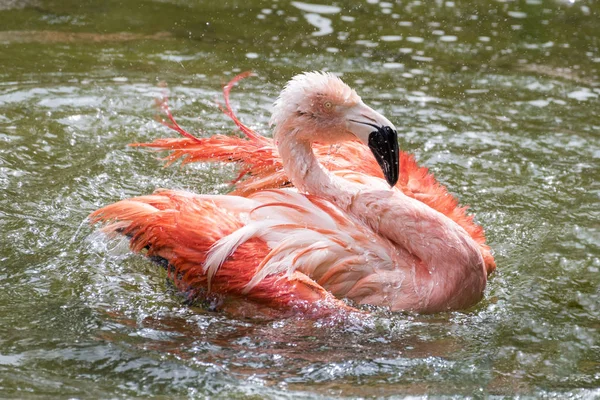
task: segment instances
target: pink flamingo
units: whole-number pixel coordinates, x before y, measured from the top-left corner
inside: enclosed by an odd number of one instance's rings
[[[334,75],[314,72],[295,76],[286,86],[275,103],[271,123],[274,127],[274,141],[257,134],[239,121],[229,106],[229,92],[234,83],[248,74],[237,75],[224,89],[226,106],[224,110],[245,134],[246,139],[217,135],[207,138],[196,138],[178,126],[164,102],[163,107],[170,121],[164,123],[186,137],[179,139],[160,139],[152,143],[136,145],[171,150],[168,163],[184,157],[184,162],[207,161],[235,162],[243,166],[234,191],[228,196],[198,195],[180,191],[160,190],[152,195],[123,200],[91,213],[91,222],[109,222],[103,231],[128,235],[133,251],[142,252],[164,264],[179,289],[228,311],[240,315],[265,314],[279,316],[300,312],[321,314],[350,307],[339,299],[349,299],[355,303],[388,307],[393,311],[405,310],[428,313],[468,308],[482,299],[488,275],[496,266],[482,230],[450,194],[423,168],[418,166],[412,156],[398,151],[396,130],[390,121],[366,105],[354,91]],[[331,145],[342,142],[342,146],[332,156]]]

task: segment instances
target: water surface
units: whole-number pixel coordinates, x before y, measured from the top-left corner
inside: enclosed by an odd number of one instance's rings
[[[600,39],[598,3],[590,1],[340,1],[324,4],[293,1],[86,1],[0,0],[0,398],[69,397],[131,397],[312,398],[440,395],[478,398],[486,395],[589,398],[600,396],[600,184]],[[399,128],[401,148],[412,153],[476,214],[495,252],[499,270],[490,279],[484,300],[471,310],[429,316],[392,314],[376,309],[368,320],[307,321],[294,318],[282,321],[241,320],[187,306],[155,265],[128,252],[126,243],[102,239],[85,221],[88,213],[105,204],[165,187],[208,193],[226,193],[235,172],[231,167],[200,165],[164,169],[157,155],[126,144],[174,135],[154,121],[153,99],[168,87],[172,107],[182,125],[199,134],[236,134],[233,124],[214,106],[223,84],[236,73],[251,69],[258,75],[236,87],[232,98],[241,120],[267,135],[270,106],[287,79],[304,70],[328,70],[340,75]]]

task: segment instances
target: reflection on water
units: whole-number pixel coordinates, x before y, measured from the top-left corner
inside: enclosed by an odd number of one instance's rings
[[[586,1],[467,2],[463,1],[340,1],[335,3],[232,1],[43,2],[0,2],[0,261],[0,392],[3,396],[108,397],[190,396],[319,398],[335,396],[442,395],[473,396],[522,394],[555,398],[600,396],[600,279],[599,199],[600,119],[597,111],[600,102],[598,4]],[[153,99],[167,89],[181,124],[198,134],[233,133],[233,124],[214,106],[221,87],[233,74],[249,68],[259,76],[243,82],[231,96],[241,119],[259,131],[267,133],[270,105],[289,76],[304,70],[325,69],[339,74],[399,128],[402,148],[411,152],[470,207],[486,230],[499,264],[481,304],[466,312],[427,316],[392,314],[376,309],[368,319],[256,321],[236,319],[185,306],[157,266],[129,253],[126,242],[101,239],[85,221],[87,213],[111,201],[154,191],[158,187],[179,188],[204,193],[224,193],[235,171],[229,167],[200,165],[164,169],[158,155],[126,145],[171,134],[153,120]]]
[[[341,12],[341,8],[334,6],[304,3],[302,2],[291,2],[291,5],[305,12],[304,17],[308,23],[316,27],[319,30],[312,33],[313,36],[321,36],[330,34],[334,32],[332,25],[332,20],[323,16],[323,14],[336,14]]]

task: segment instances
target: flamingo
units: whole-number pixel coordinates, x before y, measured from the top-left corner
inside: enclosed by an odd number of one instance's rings
[[[287,84],[275,102],[271,119],[274,139],[262,136],[240,122],[229,104],[229,94],[233,85],[249,74],[240,74],[224,87],[225,112],[244,133],[245,138],[220,135],[197,139],[178,125],[165,102],[160,103],[169,120],[163,123],[181,134],[184,138],[170,138],[134,145],[172,151],[166,162],[234,162],[242,167],[230,195],[204,195],[161,189],[152,194],[119,201],[90,214],[91,223],[104,222],[104,232],[128,236],[132,251],[143,253],[166,268],[178,289],[214,308],[240,315],[265,314],[279,316],[301,313],[322,315],[340,310],[354,310],[354,305],[375,305],[398,311],[429,313],[469,308],[481,300],[489,274],[495,270],[495,262],[482,230],[449,193],[425,168],[419,167],[412,156],[398,150],[397,130],[388,119],[365,104],[354,90],[332,73],[309,72],[295,76]],[[340,147],[332,156],[331,149],[334,144]]]

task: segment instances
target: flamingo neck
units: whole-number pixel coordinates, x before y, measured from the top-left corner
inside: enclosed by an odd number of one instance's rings
[[[275,134],[278,150],[281,156],[285,172],[294,186],[301,192],[319,196],[324,198],[334,203],[339,207],[347,210],[350,206],[355,196],[358,192],[358,188],[346,181],[336,177],[324,168],[317,159],[312,149],[312,141],[299,139],[298,130],[294,130],[283,134]]]

